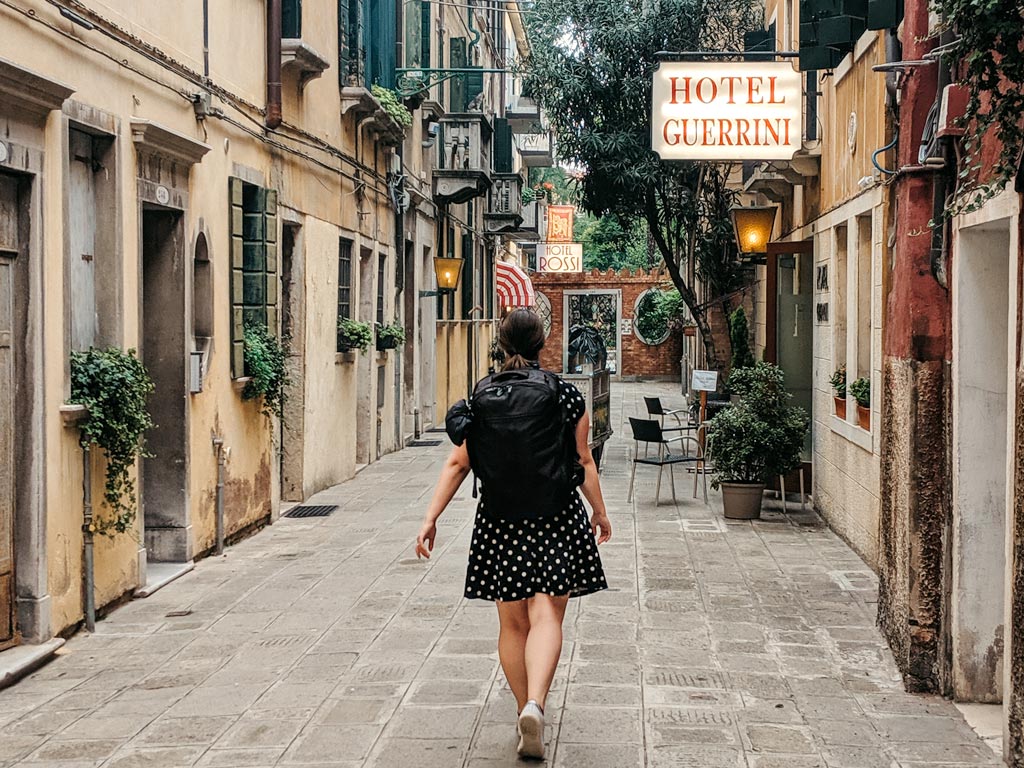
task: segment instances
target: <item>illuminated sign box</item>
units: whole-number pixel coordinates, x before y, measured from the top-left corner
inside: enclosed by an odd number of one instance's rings
[[[541,273],[558,273],[579,272],[583,271],[583,247],[581,243],[538,243],[537,248],[537,271]]]
[[[689,61],[685,62],[661,62],[654,74],[652,98],[652,149],[664,160],[789,160],[802,145],[802,82],[800,73],[788,62],[750,62]]]

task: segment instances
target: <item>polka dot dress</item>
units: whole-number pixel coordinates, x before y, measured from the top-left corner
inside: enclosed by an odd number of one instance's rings
[[[486,513],[483,500],[479,503],[470,550],[465,592],[467,598],[507,601],[521,600],[539,593],[576,597],[607,589],[607,584],[587,513],[578,491],[574,488],[563,512],[555,516],[521,521],[492,520]],[[585,411],[585,402],[580,392],[571,384],[560,381],[562,404],[575,426]]]

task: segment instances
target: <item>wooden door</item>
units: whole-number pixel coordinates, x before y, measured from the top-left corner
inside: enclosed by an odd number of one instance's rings
[[[18,249],[18,217],[17,182],[13,177],[0,175],[0,458],[0,557],[0,649],[16,643],[14,548],[14,440],[14,347],[13,275],[14,259]]]

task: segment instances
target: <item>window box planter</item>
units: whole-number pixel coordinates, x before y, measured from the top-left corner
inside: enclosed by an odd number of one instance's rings
[[[858,426],[866,431],[870,431],[870,418],[871,414],[870,407],[865,407],[857,404]]]
[[[835,410],[835,414],[841,419],[845,420],[847,412],[847,401],[845,397],[834,396]]]
[[[376,349],[380,352],[396,349],[398,345],[398,339],[391,337],[387,337],[385,338],[378,338],[376,342]]]
[[[76,427],[89,416],[89,412],[88,407],[83,404],[64,404],[60,406],[60,412],[64,426],[69,427]]]
[[[336,355],[335,364],[339,365],[355,363],[357,358],[357,352],[353,350],[347,350],[345,351],[339,351]]]

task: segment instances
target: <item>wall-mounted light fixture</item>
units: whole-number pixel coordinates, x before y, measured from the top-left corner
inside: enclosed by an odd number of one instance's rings
[[[777,210],[775,206],[736,206],[730,210],[737,244],[741,257],[748,257],[767,253],[767,245],[771,237]]]

